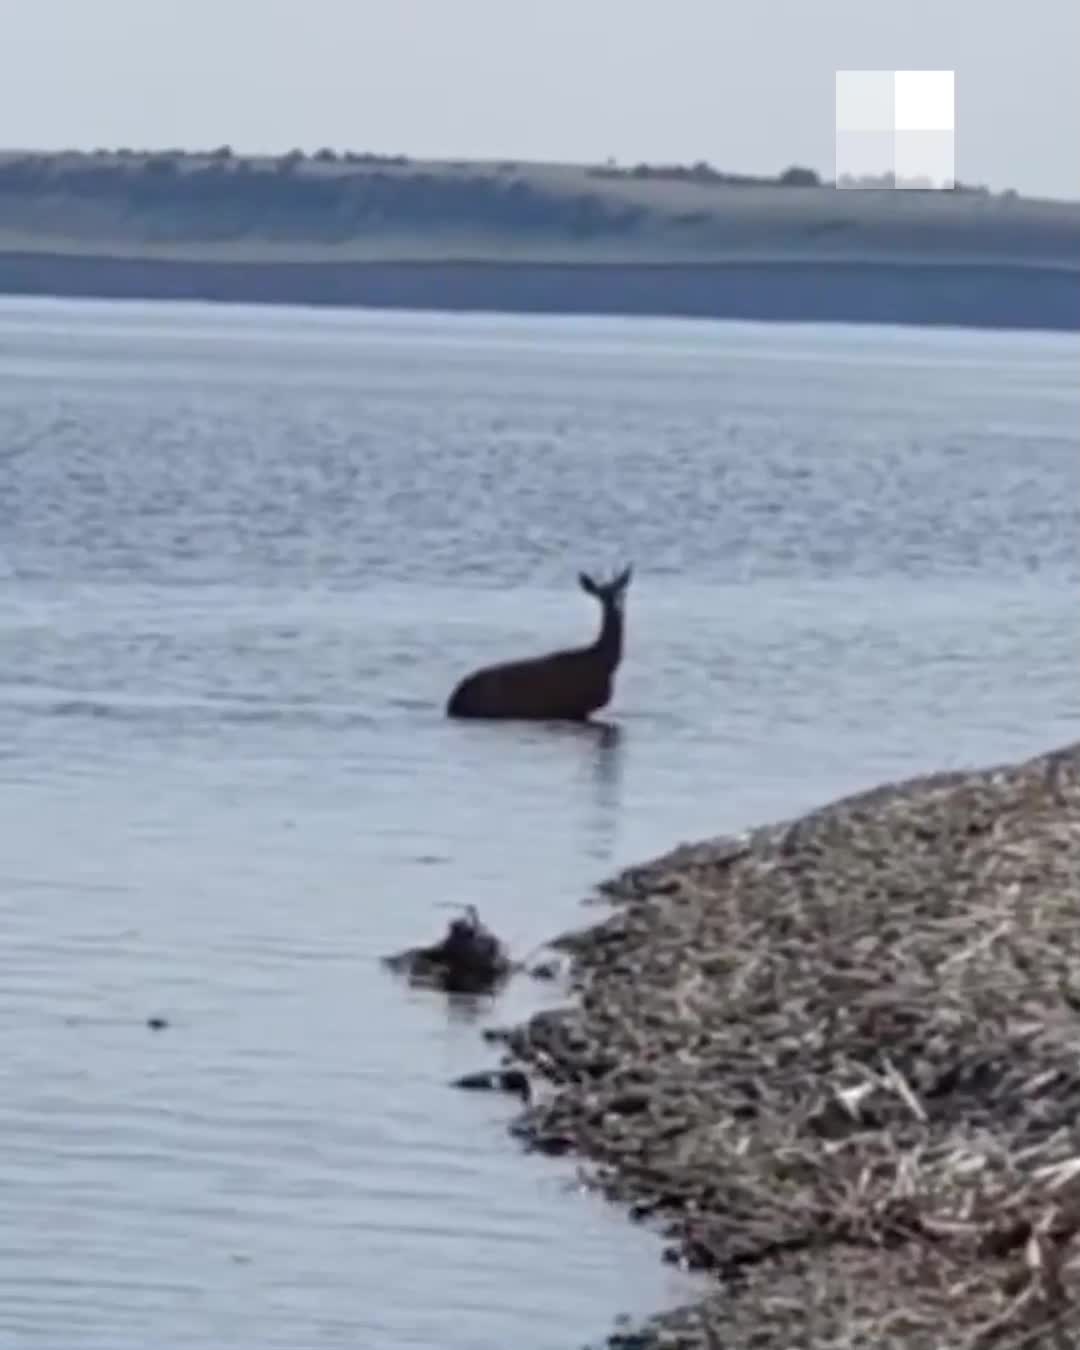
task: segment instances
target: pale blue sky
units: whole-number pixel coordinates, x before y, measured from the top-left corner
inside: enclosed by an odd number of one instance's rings
[[[702,158],[730,171],[771,172],[800,161],[832,174],[835,69],[951,68],[957,71],[957,175],[962,179],[1044,195],[1080,197],[1080,0],[330,0],[0,0],[0,148],[209,147],[226,142],[243,151],[336,147],[436,156],[686,162]]]

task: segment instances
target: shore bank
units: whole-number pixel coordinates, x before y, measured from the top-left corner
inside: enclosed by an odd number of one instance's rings
[[[233,261],[0,251],[0,294],[65,298],[216,301],[468,312],[687,317],[721,319],[893,324],[1080,332],[1080,270],[1041,264],[874,262],[831,260],[640,263],[429,261]]]
[[[609,1339],[611,1349],[826,1346],[894,1348],[1064,1346],[1080,1314],[1080,743],[1018,764],[918,778],[847,798],[797,820],[676,850],[601,887],[615,911],[597,925],[557,940],[573,956],[572,1003],[505,1033],[509,1054],[534,1072],[537,1097],[514,1127],[529,1149],[580,1155],[600,1190],[667,1234],[669,1256],[708,1273],[717,1289],[700,1303]]]

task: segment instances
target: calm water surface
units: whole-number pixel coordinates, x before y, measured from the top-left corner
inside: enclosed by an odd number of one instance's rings
[[[521,952],[588,914],[577,903],[596,879],[678,841],[779,817],[884,777],[1035,752],[1080,733],[1076,588],[1080,578],[1080,347],[1074,337],[869,329],[333,313],[178,306],[2,302],[0,320],[0,1347],[205,1350],[225,1346],[462,1350],[567,1350],[606,1330],[617,1311],[646,1312],[688,1291],[657,1259],[659,1242],[573,1187],[573,1168],[520,1155],[506,1134],[511,1103],[447,1090],[447,1077],[493,1062],[478,1029],[541,1005],[538,990],[519,988],[494,1009],[469,1010],[399,986],[377,966],[379,954],[438,935],[452,903],[472,902]],[[589,636],[597,617],[574,574],[635,561],[626,658],[610,714],[622,734],[448,724],[440,710],[452,682],[475,663]]]

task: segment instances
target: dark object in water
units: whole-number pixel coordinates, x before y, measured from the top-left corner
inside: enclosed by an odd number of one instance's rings
[[[531,1100],[531,1086],[525,1073],[517,1069],[509,1070],[483,1071],[465,1075],[453,1081],[450,1086],[470,1090],[486,1090],[507,1092],[519,1096],[525,1103]]]
[[[146,1024],[148,1028],[154,1031],[160,1031],[168,1028],[169,1023],[166,1018],[158,1016],[149,1017]]]
[[[562,971],[559,962],[554,960],[549,960],[537,964],[530,969],[529,973],[532,978],[538,980],[551,981],[557,979]]]
[[[446,709],[448,717],[474,718],[583,721],[608,703],[612,696],[615,674],[623,656],[623,600],[633,572],[629,567],[608,582],[598,582],[584,572],[578,576],[582,589],[599,601],[602,612],[601,628],[595,642],[585,647],[554,652],[544,656],[482,668],[462,680],[451,694]]]
[[[481,922],[475,908],[468,905],[465,917],[452,921],[443,940],[433,946],[409,949],[383,959],[390,969],[406,974],[414,983],[430,985],[451,993],[492,993],[511,972],[512,965],[501,943]]]

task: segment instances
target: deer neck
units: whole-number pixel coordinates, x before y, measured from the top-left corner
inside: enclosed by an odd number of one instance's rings
[[[594,644],[594,650],[608,668],[613,670],[621,660],[623,644],[623,615],[618,606],[609,602],[604,608],[600,632]]]

